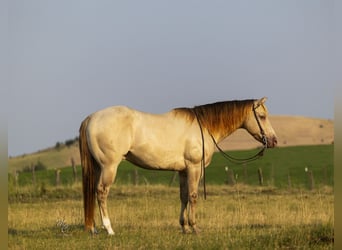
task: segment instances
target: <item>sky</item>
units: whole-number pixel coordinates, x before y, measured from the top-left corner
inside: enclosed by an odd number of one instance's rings
[[[13,156],[34,152],[78,136],[78,130],[81,122],[89,114],[105,107],[115,105],[124,105],[149,113],[162,113],[176,107],[189,107],[223,100],[268,98],[266,104],[271,115],[297,115],[334,120],[334,75],[336,70],[334,60],[336,46],[334,33],[335,23],[334,1],[325,0],[249,1],[159,1],[93,1],[11,0],[8,7],[9,84],[8,95],[10,101],[7,107],[8,131],[8,155]]]

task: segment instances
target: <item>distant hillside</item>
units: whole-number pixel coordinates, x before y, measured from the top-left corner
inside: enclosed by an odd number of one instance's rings
[[[80,160],[78,144],[79,143],[75,143],[69,146],[61,145],[58,149],[54,147],[46,149],[30,154],[26,154],[21,156],[13,157],[9,159],[9,172],[11,173],[17,170],[22,170],[22,169],[31,167],[32,164],[37,164],[35,163],[40,162],[48,168],[59,168],[67,166],[71,166],[71,159],[73,158],[76,164],[78,165],[80,164]]]
[[[272,116],[269,118],[278,138],[278,146],[282,147],[287,146],[308,145],[331,144],[334,142],[334,124],[332,120],[318,119],[299,116]],[[235,132],[220,144],[224,150],[249,149],[260,146],[260,143],[256,142],[254,138],[248,134],[245,130],[240,129]]]
[[[332,120],[319,119],[296,116],[271,116],[270,120],[275,131],[278,137],[278,146],[282,147],[286,146],[309,145],[330,144],[334,143],[334,124]],[[73,158],[76,164],[80,165],[80,160],[77,141],[69,146],[63,145],[42,150],[32,154],[15,157],[9,159],[9,172],[13,172],[16,170],[21,170],[34,164],[40,161],[48,168],[58,168],[71,165],[71,159]],[[225,150],[249,149],[259,147],[261,144],[257,142],[244,130],[238,130],[221,143],[220,146]]]

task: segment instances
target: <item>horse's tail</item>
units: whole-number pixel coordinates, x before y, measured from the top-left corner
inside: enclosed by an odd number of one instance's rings
[[[89,230],[93,231],[95,226],[94,217],[95,200],[95,196],[97,181],[97,175],[96,171],[99,167],[97,162],[92,155],[89,149],[87,135],[87,127],[90,119],[89,115],[82,123],[80,127],[79,134],[79,146],[80,154],[82,169],[82,180],[83,192],[84,210],[85,226],[85,230]]]

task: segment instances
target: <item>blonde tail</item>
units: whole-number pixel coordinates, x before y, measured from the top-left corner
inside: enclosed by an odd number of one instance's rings
[[[95,196],[97,181],[97,171],[100,169],[97,162],[92,155],[89,149],[87,137],[87,128],[90,117],[87,117],[82,123],[80,127],[79,134],[79,146],[80,154],[82,169],[82,180],[83,192],[84,210],[85,226],[85,230],[89,230],[94,232],[95,228],[94,214],[95,202]]]

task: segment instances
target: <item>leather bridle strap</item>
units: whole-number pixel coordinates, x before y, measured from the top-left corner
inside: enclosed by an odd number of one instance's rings
[[[229,155],[220,148],[217,143],[215,139],[209,131],[208,131],[214,143],[217,148],[221,153],[227,160],[232,162],[236,164],[243,164],[257,159],[261,157],[267,147],[267,138],[263,129],[261,125],[258,117],[255,110],[256,110],[257,107],[253,106],[253,110],[254,116],[256,120],[259,127],[262,138],[263,147],[259,152],[252,156],[248,158],[236,158]]]
[[[256,108],[258,108],[253,106],[253,110],[254,116],[256,120],[260,130],[260,132],[262,136],[262,142],[265,148],[267,148],[267,138],[263,129],[261,125],[258,117],[256,113]]]
[[[226,159],[234,163],[239,164],[243,164],[257,159],[263,156],[264,151],[267,147],[267,138],[263,129],[261,125],[258,117],[255,111],[257,107],[253,106],[253,113],[259,127],[262,138],[263,148],[256,154],[248,158],[236,158],[229,155],[222,150],[218,145],[215,139],[208,129],[207,130],[217,148]],[[203,176],[204,200],[205,198],[206,200],[206,189],[205,168],[205,152],[204,135],[202,125],[198,116],[197,112],[193,109],[192,111],[193,111],[195,115],[200,128],[202,143],[202,149],[201,170],[201,176]]]
[[[203,183],[204,195],[204,199],[206,199],[206,189],[205,166],[205,151],[204,136],[203,129],[197,113],[193,108],[193,111],[196,117],[197,121],[198,122],[201,134],[202,144],[202,151],[201,168],[201,177],[203,174]]]

